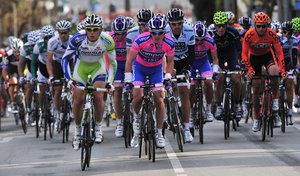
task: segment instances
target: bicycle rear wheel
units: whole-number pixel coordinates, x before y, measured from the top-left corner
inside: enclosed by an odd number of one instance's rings
[[[37,96],[34,96],[35,100],[34,99],[33,110],[33,114],[35,121],[36,137],[37,139],[39,136],[40,129],[39,124],[39,108],[37,100],[38,101],[37,97],[38,98]]]
[[[23,103],[22,102],[19,106],[19,115],[21,122],[21,124],[24,134],[28,133],[27,132],[27,124],[25,118],[25,107]]]
[[[123,125],[124,129],[123,129],[124,131],[123,132],[124,136],[125,148],[128,148],[130,146],[131,140],[133,136],[133,132],[131,120],[132,118],[132,113],[130,109],[130,103],[125,97],[124,114],[124,118]]]
[[[280,90],[280,113],[279,111],[281,120],[282,123],[281,126],[281,130],[284,134],[285,132],[286,121],[287,115],[287,109],[285,105],[284,92],[283,90]]]

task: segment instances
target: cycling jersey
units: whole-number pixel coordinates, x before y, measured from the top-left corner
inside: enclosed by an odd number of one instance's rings
[[[206,35],[204,39],[203,39],[201,44],[196,44],[195,47],[195,60],[203,59],[207,59],[208,57],[208,51],[212,52],[216,52],[217,49],[216,44],[214,40],[214,39],[211,38],[210,35]]]
[[[131,48],[132,45],[134,41],[137,37],[138,36],[141,34],[140,27],[138,26],[136,26],[134,27],[127,32],[126,41],[126,48]]]
[[[297,37],[291,36],[290,40],[286,37],[285,37],[280,33],[278,36],[280,40],[283,51],[284,57],[285,58],[284,60],[286,68],[286,70],[294,69],[292,68],[297,65],[297,53],[296,53],[298,50],[298,42],[296,38]]]
[[[3,59],[3,64],[2,68],[7,68],[8,75],[10,75],[17,74],[18,72],[17,68],[18,66],[19,58],[15,57],[12,53],[12,55],[8,54],[6,55],[8,56]]]
[[[124,80],[125,65],[126,59],[126,38],[122,41],[118,41],[117,36],[114,31],[111,31],[109,34],[113,39],[115,43],[116,58],[117,62],[117,71],[114,80],[116,80],[121,81],[119,80]],[[114,83],[114,86],[117,87],[122,87],[123,85],[119,83]]]
[[[241,45],[240,36],[238,32],[233,28],[229,26],[227,26],[225,33],[221,36],[218,35],[216,31],[214,31],[214,39],[216,43],[217,47],[218,57],[219,61],[219,65],[223,70],[224,66],[224,63],[227,62],[228,64],[229,71],[241,69],[238,63],[238,55],[241,50]]]
[[[33,51],[33,47],[35,46],[29,44],[27,41],[22,47],[21,46],[20,53],[21,59],[25,60],[25,64],[27,65],[27,72],[26,77],[27,75],[27,80],[30,80],[32,78],[31,71],[31,56]]]
[[[194,78],[196,77],[196,69],[198,69],[201,75],[201,76],[208,77],[212,75],[212,72],[209,60],[208,53],[209,52],[213,53],[216,52],[217,48],[215,42],[210,36],[211,35],[206,35],[201,44],[197,44],[197,42],[196,41],[195,48],[195,59],[193,62],[191,70],[191,77]],[[194,83],[194,82],[195,81],[191,82]]]
[[[46,82],[47,78],[49,77],[48,72],[46,67],[47,53],[47,43],[42,39],[38,41],[37,41],[33,49],[31,65],[31,72],[33,77],[35,78],[37,73],[36,70],[38,66],[38,80],[41,82]],[[38,62],[37,60],[38,58]],[[44,81],[41,81],[42,80]]]
[[[60,62],[62,57],[64,54],[66,50],[68,45],[68,41],[64,42],[61,41],[59,36],[57,35],[54,36],[50,39],[49,39],[47,48],[48,52],[53,53],[53,60],[58,61]],[[69,35],[69,39],[70,38],[73,36]]]
[[[270,52],[272,52],[272,45],[276,51],[280,65],[281,70],[284,72],[285,70],[284,61],[284,57],[282,49],[280,43],[279,39],[275,31],[274,32],[271,28],[267,28],[267,30],[264,36],[259,36],[255,28],[250,28],[245,35],[243,43],[242,58],[244,60],[246,67],[247,65],[248,70],[249,70],[253,69],[249,61],[249,51],[251,55],[259,56],[264,55]]]
[[[188,58],[187,57],[188,49],[188,45],[195,45],[195,35],[194,31],[192,27],[186,24],[183,24],[182,31],[178,39],[176,38],[172,32],[171,27],[168,25],[166,28],[166,35],[167,33],[170,37],[171,36],[175,43],[175,52],[174,61],[177,61]]]
[[[132,51],[138,53],[137,58],[136,56],[136,61],[142,65],[149,67],[157,66],[162,64],[163,57],[166,53],[167,56],[174,56],[174,42],[170,36],[166,35],[164,37],[161,43],[155,43],[152,38],[150,32],[146,32],[142,34],[138,36],[138,37],[134,42],[131,48]]]
[[[83,30],[74,35],[70,40],[68,47],[62,59],[62,63],[64,74],[67,79],[73,79],[83,84],[87,82],[88,75],[91,75],[93,81],[98,81],[96,80],[105,81],[106,78],[108,82],[111,83],[113,82],[117,66],[115,55],[115,45],[113,39],[106,33],[102,32],[98,40],[94,42],[88,41],[86,32]],[[73,55],[75,59],[75,64],[74,69],[73,76],[71,76],[70,71],[68,64],[72,57]],[[106,65],[107,63],[104,54],[106,50],[108,55],[109,60],[108,69]],[[105,75],[108,71],[108,77]]]

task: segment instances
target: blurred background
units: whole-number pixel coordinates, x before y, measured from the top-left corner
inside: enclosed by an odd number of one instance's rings
[[[72,21],[75,30],[78,22],[85,18],[85,16],[91,13],[95,13],[101,16],[104,19],[107,29],[111,21],[115,16],[120,15],[130,16],[135,18],[137,11],[142,8],[148,8],[157,13],[166,13],[172,7],[178,7],[184,10],[186,18],[191,22],[198,20],[205,20],[211,24],[213,15],[216,11],[220,10],[231,11],[235,13],[237,19],[242,16],[248,16],[253,17],[256,12],[261,11],[265,11],[271,16],[273,20],[280,20],[278,21],[290,20],[292,17],[299,16],[300,12],[300,0],[0,0],[0,45],[5,44],[5,41],[8,36],[13,35],[19,37],[26,32],[37,29],[44,25],[49,24],[55,25],[58,20],[65,19]]]

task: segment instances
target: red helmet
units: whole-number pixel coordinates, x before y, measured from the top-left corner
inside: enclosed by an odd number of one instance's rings
[[[262,12],[258,12],[255,16],[254,18],[254,22],[257,23],[268,23],[269,21],[269,17],[266,13]]]

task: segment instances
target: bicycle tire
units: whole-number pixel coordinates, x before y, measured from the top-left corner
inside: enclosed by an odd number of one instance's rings
[[[178,114],[178,109],[176,107],[175,101],[173,100],[171,100],[172,110],[173,108],[172,115],[172,120],[173,126],[175,130],[175,132],[178,148],[182,153],[183,151],[183,136],[182,131],[181,124]]]
[[[198,128],[199,132],[198,130],[199,134],[199,141],[202,145],[203,143],[204,138],[203,133],[204,122],[205,118],[204,120],[203,109],[203,99],[202,95],[203,97],[202,92],[199,96],[199,100],[201,100],[197,103],[199,103],[198,107],[199,113],[198,122],[199,120],[199,130]]]
[[[144,139],[145,141],[145,146],[148,146],[146,145],[146,141],[144,138],[144,135],[142,134],[145,134],[144,123],[145,125],[144,121],[145,117],[144,119],[145,115],[145,106],[143,103],[142,112],[142,113],[140,121],[140,126],[139,124],[140,128],[140,134],[141,132],[139,139],[139,158],[141,158],[142,151],[142,147],[143,141]],[[147,155],[147,150],[145,147],[145,154]]]
[[[153,161],[151,162],[155,162],[155,152],[156,146],[155,129],[154,120],[152,107],[150,106],[148,106],[147,119],[147,130],[146,134],[148,135],[148,159],[151,160]]]
[[[131,140],[133,136],[133,131],[131,121],[132,118],[131,117],[132,114],[130,110],[130,103],[127,97],[127,95],[125,96],[124,109],[124,116],[123,125],[124,129],[123,130],[124,138],[125,148],[128,148],[130,146]]]
[[[262,141],[265,141],[266,137],[267,129],[268,124],[267,126],[268,109],[268,98],[269,98],[268,94],[264,93],[262,97],[262,105],[263,107],[261,123],[262,121],[261,127],[262,127],[261,131],[262,129]]]
[[[38,101],[38,97],[36,94],[34,97],[34,103],[33,110],[34,108],[33,112],[34,110],[33,114],[35,121],[36,137],[37,138],[39,137],[39,133],[40,129],[39,124],[39,112]]]
[[[84,128],[83,131],[84,131],[81,142],[81,170],[84,171],[86,167],[87,161],[87,154],[88,150],[87,143],[88,142],[87,139],[87,134],[88,136],[87,131],[85,124],[82,128]]]
[[[224,113],[224,137],[226,141],[229,138],[230,132],[229,133],[230,129],[230,115],[231,111],[229,105],[230,101],[229,100],[228,93],[225,94]]]

